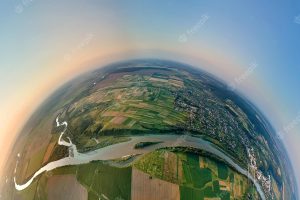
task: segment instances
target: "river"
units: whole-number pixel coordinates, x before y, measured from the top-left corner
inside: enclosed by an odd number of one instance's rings
[[[209,142],[198,137],[194,137],[189,135],[154,135],[132,136],[130,141],[115,144],[95,150],[90,152],[84,153],[79,153],[77,150],[76,145],[72,143],[71,139],[68,137],[66,138],[70,141],[65,141],[63,137],[67,128],[68,124],[66,121],[60,123],[57,116],[56,121],[57,127],[62,126],[66,127],[61,133],[58,142],[59,145],[65,146],[69,147],[73,155],[70,154],[69,156],[56,161],[51,162],[42,167],[37,171],[34,174],[26,183],[22,184],[16,184],[16,179],[14,176],[15,189],[20,191],[26,189],[32,183],[35,178],[44,172],[53,170],[54,169],[65,166],[74,165],[85,164],[97,160],[108,160],[115,159],[130,155],[143,154],[148,153],[160,148],[167,147],[191,147],[199,149],[204,150],[217,156],[221,158],[231,165],[235,170],[249,178],[255,186],[262,199],[265,200],[265,196],[263,191],[260,185],[254,177],[246,170],[242,168],[237,164],[228,156],[217,147],[213,144]],[[146,141],[148,142],[152,142],[160,141],[161,143],[156,144],[140,149],[135,149],[134,147],[137,143]],[[17,161],[15,170],[15,174],[16,174],[18,163],[18,159]]]

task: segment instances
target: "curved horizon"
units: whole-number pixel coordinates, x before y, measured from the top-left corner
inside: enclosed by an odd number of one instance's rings
[[[114,0],[99,2],[92,1],[84,2],[69,2],[64,0],[59,2],[45,2],[31,1],[26,4],[22,1],[13,2],[6,0],[1,3],[0,12],[0,44],[0,53],[3,57],[0,61],[0,91],[1,95],[0,113],[0,144],[2,151],[0,158],[0,175],[16,139],[27,121],[43,102],[65,83],[82,74],[107,64],[129,59],[154,58],[178,61],[201,69],[222,80],[244,96],[264,114],[283,142],[295,171],[299,192],[300,168],[299,146],[300,138],[300,97],[299,88],[300,60],[298,53],[300,49],[300,4],[295,0],[271,3],[256,1],[243,3],[199,1],[184,2],[170,1],[130,1],[118,2]]]

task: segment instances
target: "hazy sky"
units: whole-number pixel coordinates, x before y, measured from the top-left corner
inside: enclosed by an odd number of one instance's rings
[[[1,0],[0,5],[0,129],[0,143],[2,152],[0,156],[0,168],[4,162],[15,136],[32,112],[49,94],[66,81],[90,68],[123,59],[148,57],[157,58],[164,58],[192,64],[210,72],[235,87],[259,107],[266,115],[278,132],[282,132],[284,141],[295,169],[300,169],[299,143],[300,135],[300,1],[282,0],[223,1],[209,0],[203,1],[197,0],[191,1],[151,0],[81,0],[77,1],[53,0]],[[300,173],[296,171],[298,179],[300,181]]]

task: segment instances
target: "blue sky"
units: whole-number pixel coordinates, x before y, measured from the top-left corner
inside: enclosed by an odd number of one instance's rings
[[[251,99],[267,116],[277,130],[281,131],[290,125],[289,131],[283,138],[295,168],[300,168],[299,146],[300,136],[300,123],[297,119],[300,113],[300,1],[282,0],[265,1],[257,0],[243,2],[235,0],[224,1],[208,0],[175,1],[167,0],[102,0],[72,1],[63,0],[59,1],[17,0],[10,1],[2,0],[0,4],[0,110],[1,130],[0,141],[4,141],[13,131],[16,135],[19,129],[15,127],[15,119],[21,120],[20,127],[38,104],[66,80],[88,69],[81,64],[88,60],[109,58],[113,62],[114,54],[127,54],[132,51],[131,57],[140,56],[139,52],[149,51],[143,55],[155,57],[164,57],[197,65],[229,83],[244,74],[254,61],[258,67],[237,86],[238,90]],[[84,41],[87,34],[93,35],[92,41],[85,46],[80,44]],[[183,34],[187,34],[188,40],[183,43],[177,40]],[[196,26],[205,14],[209,19],[200,26]],[[71,54],[72,58],[71,62],[66,62],[63,56],[67,54]]]

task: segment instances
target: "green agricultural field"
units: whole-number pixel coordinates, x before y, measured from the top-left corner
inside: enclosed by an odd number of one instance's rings
[[[107,165],[100,162],[94,162],[80,167],[79,166],[77,173],[77,177],[78,181],[89,188],[88,190],[93,192],[99,196],[104,195],[110,199],[115,199],[119,198],[124,199],[130,199],[131,189],[131,167],[123,168],[118,168]]]
[[[247,193],[256,194],[255,190],[248,189],[254,187],[247,179],[247,178],[233,170],[227,165],[221,161],[216,159],[194,153],[184,153],[179,151],[173,152],[166,150],[158,150],[146,155],[136,162],[134,163],[134,167],[147,173],[154,177],[174,183],[179,184],[180,186],[180,193],[181,199],[194,199],[215,198],[220,198],[226,200],[243,198]],[[170,163],[170,159],[176,160]],[[170,175],[170,171],[175,174]],[[168,166],[173,165],[175,166]]]
[[[221,179],[226,180],[228,177],[228,167],[223,163],[219,162],[217,163],[218,169],[218,177]]]
[[[108,146],[119,143],[124,142],[130,141],[130,138],[125,136],[121,136],[101,136],[97,138],[91,138],[84,136],[82,136],[78,139],[81,141],[80,145],[77,146],[78,149],[79,147],[79,152],[86,152],[94,150]]]
[[[174,132],[179,131],[178,127],[184,124],[187,119],[187,112],[174,109],[175,97],[174,92],[177,87],[183,87],[183,82],[179,80],[175,80],[168,77],[152,77],[148,75],[127,75],[119,77],[118,81],[113,82],[109,87],[103,87],[100,82],[99,88],[90,95],[83,97],[75,104],[71,105],[66,113],[69,123],[69,129],[80,151],[85,151],[103,147],[103,144],[98,144],[90,140],[102,140],[101,137],[107,135],[117,135],[140,134],[148,132],[153,133]],[[179,84],[174,84],[174,80]]]
[[[158,142],[142,142],[135,144],[134,148],[137,149],[145,148],[149,146],[161,143],[160,141]]]
[[[180,199],[183,200],[187,199],[192,200],[202,200],[204,199],[204,195],[202,191],[201,190],[188,187],[184,186],[180,186]]]
[[[164,167],[164,158],[163,156],[164,152],[162,151],[155,151],[153,152],[148,154],[143,157],[137,162],[133,166],[153,176],[158,178],[163,179]]]
[[[70,174],[74,174],[79,182],[88,190],[89,199],[98,199],[104,196],[110,199],[115,199],[119,198],[126,199],[130,199],[131,191],[131,167],[117,168],[104,163],[100,161],[97,161],[82,165],[74,166],[69,166],[56,169],[50,175]]]

